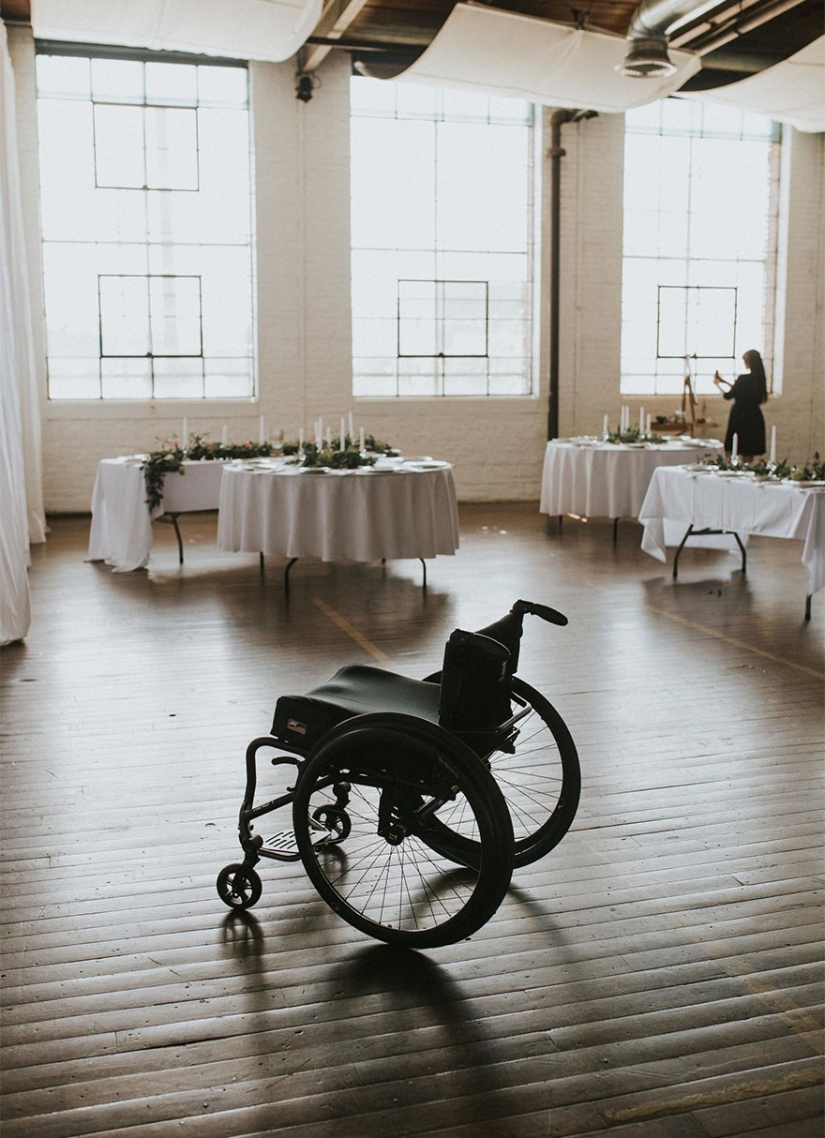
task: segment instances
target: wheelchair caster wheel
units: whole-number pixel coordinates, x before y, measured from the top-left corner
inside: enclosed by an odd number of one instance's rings
[[[240,863],[233,863],[225,867],[218,876],[216,885],[218,894],[223,902],[231,908],[245,910],[255,905],[262,893],[262,881],[255,870]]]

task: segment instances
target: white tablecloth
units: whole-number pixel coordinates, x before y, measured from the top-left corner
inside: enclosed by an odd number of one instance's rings
[[[799,488],[792,483],[758,482],[747,476],[721,477],[713,473],[697,473],[677,468],[656,470],[638,517],[644,528],[641,549],[662,561],[666,560],[666,545],[674,543],[665,528],[666,522],[679,523],[682,537],[690,524],[697,528],[721,529],[745,535],[762,535],[803,541],[802,561],[808,574],[811,594],[825,586],[825,493],[819,490]]]
[[[441,554],[453,554],[459,546],[457,503],[452,469],[446,462],[431,470],[404,464],[368,472],[307,473],[275,461],[248,465],[226,465],[221,486],[218,544],[224,550],[260,553],[291,558],[313,557],[328,561],[368,561],[380,559],[429,559]]]
[[[152,520],[164,513],[180,513],[217,509],[219,502],[221,477],[225,463],[218,461],[184,462],[184,475],[175,472],[167,473],[164,483],[162,505],[150,514],[146,502],[146,487],[139,457],[127,457],[100,461],[92,495],[92,519],[88,557],[90,561],[103,560],[117,572],[125,572],[144,567],[148,563],[152,542]]]
[[[706,440],[704,447],[674,442],[639,449],[605,443],[594,446],[578,446],[568,441],[555,440],[547,443],[542,478],[540,512],[550,515],[576,514],[582,517],[637,517],[653,473],[659,466],[682,464],[694,461],[702,455],[720,450],[722,445],[715,440]]]

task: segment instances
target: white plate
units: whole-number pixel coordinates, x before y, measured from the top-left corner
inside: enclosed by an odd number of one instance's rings
[[[305,474],[325,474],[329,472],[329,468],[323,467],[306,467],[300,469],[298,473]]]
[[[797,486],[801,488],[816,488],[825,486],[825,481],[821,480],[794,480],[790,480]]]
[[[717,470],[716,472],[718,477],[739,477],[746,476],[747,472],[743,471],[729,470]]]

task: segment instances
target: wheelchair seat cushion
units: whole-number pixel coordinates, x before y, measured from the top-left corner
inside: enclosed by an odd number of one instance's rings
[[[357,715],[375,712],[400,712],[438,723],[440,688],[438,684],[415,680],[375,667],[364,665],[350,665],[342,668],[328,681],[301,695],[283,695],[277,701],[271,734],[285,745],[306,752],[333,727]]]

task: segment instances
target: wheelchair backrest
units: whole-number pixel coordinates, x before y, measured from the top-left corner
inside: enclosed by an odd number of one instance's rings
[[[446,644],[441,677],[439,709],[439,723],[447,729],[455,731],[490,731],[504,723],[511,716],[510,693],[509,650],[502,644],[484,634],[455,630]]]

